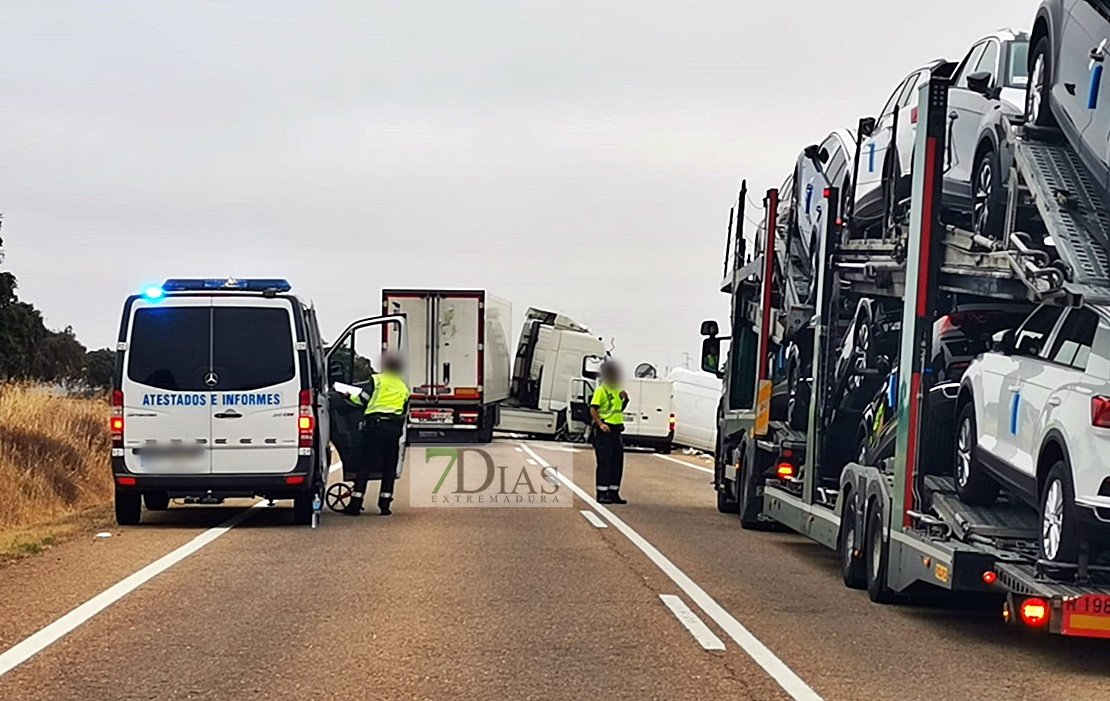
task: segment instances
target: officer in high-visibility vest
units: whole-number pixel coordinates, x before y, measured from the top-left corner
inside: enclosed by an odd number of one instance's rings
[[[352,499],[344,510],[347,515],[358,515],[362,511],[366,488],[371,473],[382,474],[378,503],[381,514],[387,516],[391,514],[391,506],[403,432],[405,426],[410,391],[403,377],[403,363],[397,355],[390,355],[383,358],[382,371],[372,376],[372,391],[369,387],[358,395],[349,397],[349,401],[357,406],[364,406],[363,445],[362,459],[353,487]]]
[[[624,450],[622,434],[624,429],[624,411],[629,401],[628,394],[620,388],[621,380],[620,368],[612,360],[601,367],[601,382],[593,394],[590,411],[594,426],[593,441],[597,463],[595,478],[598,502],[605,504],[626,504],[619,491],[623,474]]]

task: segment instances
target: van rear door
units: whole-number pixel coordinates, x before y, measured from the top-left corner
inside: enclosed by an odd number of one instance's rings
[[[124,435],[124,463],[128,471],[138,474],[208,474],[211,469],[210,442],[210,392],[205,382],[210,369],[210,297],[177,297],[156,302],[138,299],[132,304],[123,353],[125,360],[120,386],[123,397]]]
[[[298,367],[297,334],[289,298],[244,298],[227,296],[212,298],[210,404],[212,435],[212,473],[217,474],[286,473],[296,469],[299,452],[298,414],[302,372],[309,371]]]

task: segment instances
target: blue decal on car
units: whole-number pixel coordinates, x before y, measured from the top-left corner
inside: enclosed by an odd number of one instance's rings
[[[875,156],[876,146],[873,142],[869,146],[869,150],[868,173],[874,173],[875,169]]]
[[[1097,62],[1092,69],[1088,101],[1088,109],[1093,110],[1097,109],[1101,80],[1103,72],[1103,65]]]
[[[1018,411],[1020,400],[1020,391],[1013,394],[1010,418],[1010,431],[1011,435],[1017,435],[1018,431]]]

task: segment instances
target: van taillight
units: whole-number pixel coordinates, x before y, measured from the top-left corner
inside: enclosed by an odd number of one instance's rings
[[[312,389],[301,390],[299,397],[299,414],[298,418],[299,440],[300,447],[313,447],[314,443],[314,428],[315,420],[312,403],[313,396]]]
[[[111,403],[110,428],[113,447],[122,449],[123,445],[124,418],[123,413],[124,399],[122,391],[116,390],[112,392]]]
[[[1110,397],[1102,396],[1097,396],[1092,398],[1091,403],[1091,424],[1095,427],[1110,428]]]
[[[669,417],[669,430],[673,432],[676,427],[676,415],[672,413]]]

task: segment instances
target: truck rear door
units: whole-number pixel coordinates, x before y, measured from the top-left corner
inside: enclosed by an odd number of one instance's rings
[[[433,367],[438,397],[448,399],[481,400],[482,368],[482,300],[479,294],[453,294],[437,297],[435,301],[435,343]]]
[[[298,417],[301,374],[309,369],[298,367],[297,336],[290,299],[213,297],[211,310],[212,364],[210,377],[212,441],[212,471],[216,474],[252,473],[284,473],[295,469],[299,453]]]
[[[208,474],[211,470],[210,441],[210,393],[205,381],[210,370],[210,297],[182,297],[154,302],[138,298],[133,304],[123,354],[125,361],[120,388],[122,395],[124,423],[124,462],[128,471],[138,474]]]
[[[414,398],[425,398],[435,396],[436,375],[431,367],[434,356],[435,329],[432,323],[434,300],[430,293],[391,293],[386,296],[382,309],[386,315],[404,315],[407,321],[407,369],[410,385]],[[387,349],[395,352],[399,350],[400,336],[386,334]]]

